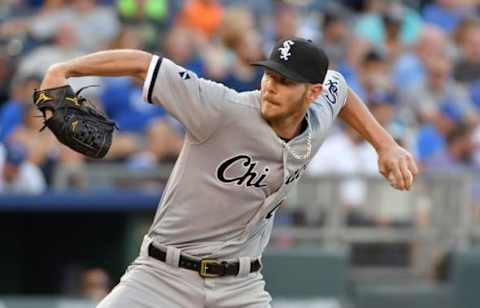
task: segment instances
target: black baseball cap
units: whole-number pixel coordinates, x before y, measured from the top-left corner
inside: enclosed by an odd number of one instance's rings
[[[276,44],[267,60],[253,63],[254,66],[261,66],[276,72],[293,81],[312,83],[323,83],[329,65],[329,61],[324,51],[313,43],[311,40],[296,37],[282,40]]]

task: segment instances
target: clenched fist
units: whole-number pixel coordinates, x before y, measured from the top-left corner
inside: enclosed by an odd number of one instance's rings
[[[379,155],[378,164],[380,173],[388,180],[393,187],[399,190],[410,190],[414,180],[418,172],[418,167],[412,155],[407,151],[398,145],[395,144],[390,147],[385,149],[378,153]]]

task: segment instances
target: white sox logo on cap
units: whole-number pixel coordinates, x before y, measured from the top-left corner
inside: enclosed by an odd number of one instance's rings
[[[262,61],[257,61],[252,65],[260,66],[280,74],[288,79],[299,82],[308,83],[323,83],[328,69],[328,58],[322,49],[314,44],[312,41],[301,38],[286,38],[275,45],[267,59]]]
[[[281,53],[280,58],[288,62],[289,56],[291,56],[290,49],[293,44],[294,46],[294,42],[291,40],[287,40],[283,42],[283,47],[278,48],[278,49],[280,52]]]

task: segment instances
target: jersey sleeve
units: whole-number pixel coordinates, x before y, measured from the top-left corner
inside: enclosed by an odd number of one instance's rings
[[[336,118],[341,109],[345,104],[348,93],[348,86],[345,79],[342,74],[336,71],[330,70],[326,74],[325,80],[323,84],[324,88],[323,91],[322,96],[328,105],[332,115],[332,119]]]
[[[160,104],[172,115],[183,124],[188,133],[198,142],[206,140],[213,132],[219,123],[221,118],[222,110],[227,95],[234,91],[218,83],[200,78],[194,73],[172,62],[170,59],[154,56],[149,67],[143,90],[143,94],[146,101],[152,104]]]

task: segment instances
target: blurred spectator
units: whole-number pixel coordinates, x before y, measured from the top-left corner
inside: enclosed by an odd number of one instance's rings
[[[101,6],[96,4],[97,0],[70,0],[72,9],[74,13],[73,20],[73,27],[78,40],[76,47],[86,52],[99,50],[105,48],[108,42],[116,36],[120,29],[120,25],[114,9],[109,6]]]
[[[177,64],[185,68],[194,72],[198,75],[202,77],[206,75],[206,67],[205,62],[202,58],[199,53],[197,42],[195,38],[195,34],[188,28],[185,27],[175,26],[168,32],[164,41],[162,44],[161,48],[165,57],[169,58]]]
[[[36,165],[41,166],[48,163],[48,159],[56,153],[58,146],[58,142],[52,133],[47,129],[39,132],[43,125],[43,120],[40,116],[40,113],[32,103],[23,107],[22,121],[17,125],[10,135],[9,140],[23,145],[27,150],[28,156],[28,160]]]
[[[13,69],[14,67],[12,59],[6,55],[0,55],[0,106],[4,103],[9,99],[9,90],[11,87],[11,77],[13,74]],[[0,49],[1,51],[1,46]]]
[[[46,183],[41,171],[37,166],[26,160],[27,156],[26,150],[18,144],[6,144],[3,147],[0,143],[0,168],[2,177],[0,179],[0,192],[5,193],[39,194],[46,190]]]
[[[447,143],[447,137],[454,131],[457,126],[465,122],[465,114],[462,108],[456,105],[447,103],[439,106],[439,112],[435,114],[431,121],[424,123],[419,127],[416,144],[416,152],[418,160],[423,164],[428,164],[428,162],[446,151]]]
[[[468,83],[480,80],[480,23],[477,21],[465,27],[460,44],[460,53],[459,58],[455,65],[453,73],[454,77],[457,81]]]
[[[43,119],[37,109],[32,102],[31,97],[34,89],[39,87],[40,79],[32,75],[24,80],[15,80],[12,84],[12,99],[0,109],[0,135],[2,138],[2,142],[13,142],[20,145],[25,149],[28,162],[41,167],[49,182],[55,167],[61,165],[81,165],[84,159],[82,155],[60,144],[48,129],[38,132],[43,125]]]
[[[383,91],[379,90],[371,94],[367,99],[367,104],[370,111],[381,125],[383,127],[395,138],[396,142],[406,148],[409,148],[406,131],[407,127],[405,121],[397,114],[398,104],[398,96],[396,93],[388,91]]]
[[[257,33],[253,29],[250,30],[239,32],[236,37],[232,38],[229,46],[235,53],[235,60],[227,75],[223,78],[222,82],[227,86],[240,92],[245,91],[255,90],[260,88],[260,84],[263,74],[263,70],[257,67],[251,66],[251,63],[260,60],[264,57],[263,53],[260,47],[260,39]]]
[[[395,6],[391,6],[382,16],[385,34],[384,42],[384,46],[385,50],[388,55],[390,62],[394,61],[399,55],[403,53],[406,47],[405,43],[401,38],[401,29],[403,21],[404,8],[398,4]]]
[[[421,19],[418,13],[399,2],[400,1],[367,0],[364,12],[360,17],[354,29],[355,35],[366,40],[376,48],[383,48],[390,49],[391,52],[396,52],[395,48],[398,46],[408,45],[416,39],[420,31],[421,23]]]
[[[40,78],[35,76],[29,76],[23,79],[16,79],[12,84],[10,98],[0,109],[0,142],[7,142],[13,131],[22,123],[25,112],[28,105],[33,105],[32,98],[33,90],[39,87],[40,83]]]
[[[245,31],[250,31],[256,29],[254,16],[248,8],[240,7],[231,7],[225,9],[224,16],[220,30],[219,35],[220,33],[221,38],[225,41],[226,45],[230,45],[231,40],[235,38],[240,32]]]
[[[75,48],[79,49],[85,52],[98,50],[105,48],[105,43],[115,35],[119,28],[119,24],[113,8],[104,6],[97,5],[95,0],[73,0],[69,1],[61,0],[46,0],[39,9],[37,14],[29,19],[14,19],[4,24],[4,28],[14,25],[14,31],[18,32],[27,31],[37,43],[47,43],[56,36],[59,28],[68,23],[72,29],[72,33],[75,37]]]
[[[57,29],[62,23],[72,21],[74,13],[71,8],[67,4],[65,0],[46,0],[38,10],[31,20],[30,29],[31,34],[34,39],[42,43],[46,42],[54,36]]]
[[[202,35],[206,38],[212,38],[217,32],[222,22],[224,9],[219,0],[188,0],[181,11],[178,13],[177,22],[180,25],[185,26],[198,31],[198,34]]]
[[[445,31],[449,33],[453,32],[458,25],[467,14],[469,12],[462,1],[452,0],[437,0],[432,3],[427,5],[424,9],[422,13],[425,22],[434,24],[440,27]]]
[[[465,42],[468,38],[467,36],[469,31],[473,28],[477,27],[479,25],[480,21],[477,16],[467,16],[459,23],[454,32],[450,34],[452,44],[452,48],[456,49],[455,52],[455,58],[459,57],[461,53],[460,49],[462,49]]]
[[[362,99],[367,100],[368,97],[378,92],[389,92],[393,91],[392,84],[390,78],[390,67],[384,54],[375,50],[370,50],[364,57],[356,73],[356,77],[358,80],[352,82],[350,85]]]
[[[69,166],[69,168],[81,168],[84,161],[84,156],[59,143],[53,134],[47,129],[40,132],[39,131],[43,125],[43,118],[39,116],[39,110],[32,104],[26,106],[23,116],[22,123],[16,127],[8,140],[22,145],[27,151],[29,162],[33,163],[41,168],[43,173],[46,177],[47,182],[51,183],[56,167],[63,166]]]
[[[423,159],[423,167],[432,170],[438,170],[439,168],[444,171],[467,171],[471,169],[472,165],[473,148],[472,139],[472,129],[465,123],[460,122],[455,125],[448,133],[445,138],[446,144],[433,155],[427,159]]]
[[[29,50],[38,42],[43,42],[54,32],[53,30],[59,22],[67,20],[71,15],[68,14],[63,0],[46,0],[42,5],[35,13],[28,9],[25,1],[12,1],[17,3],[12,6],[13,10],[9,17],[3,21],[0,20],[0,36],[7,46],[8,55],[17,55],[25,53]],[[24,14],[28,12],[31,14]]]
[[[114,38],[110,42],[107,46],[108,49],[143,49],[145,44],[140,34],[138,29],[132,26],[124,25]]]
[[[272,40],[276,41],[291,37],[298,35],[299,25],[299,21],[300,13],[297,7],[293,5],[279,4],[276,9],[275,20],[275,36]]]
[[[107,295],[111,288],[111,280],[107,272],[100,268],[91,268],[82,272],[81,277],[81,295],[95,303],[98,303]]]
[[[320,45],[326,53],[330,61],[330,65],[334,68],[339,65],[341,66],[346,59],[348,46],[348,41],[350,38],[350,34],[349,25],[347,21],[347,15],[339,8],[333,8],[325,12],[322,23],[322,37],[320,41]]]
[[[370,44],[365,40],[360,39],[357,37],[353,36],[348,40],[346,52],[346,58],[338,63],[336,69],[343,75],[347,82],[350,88],[354,89],[356,91],[362,91],[359,79],[358,72],[361,71],[363,63],[368,54],[372,49]],[[362,93],[359,93],[360,97],[363,98],[364,97]]]
[[[256,30],[254,17],[250,11],[246,8],[240,7],[230,7],[225,10],[222,24],[219,33],[219,40],[212,42],[204,42],[197,40],[196,46],[199,51],[203,63],[204,73],[207,78],[223,82],[237,65],[244,70],[243,74],[246,72],[256,72],[250,68],[246,68],[245,63],[246,58],[259,57],[252,54],[255,53],[262,53],[261,48],[261,41],[256,42],[257,46],[252,46],[252,40],[260,39]],[[237,46],[243,39],[247,45],[246,50],[239,50],[243,47]],[[248,79],[257,77],[249,73]],[[239,51],[242,55],[238,55]],[[247,85],[247,88],[252,87]]]
[[[0,32],[6,33],[5,38],[6,49],[9,55],[13,57],[22,56],[46,41],[51,38],[54,31],[54,27],[59,24],[62,20],[67,20],[69,11],[63,0],[47,0],[36,10],[32,10],[27,16],[22,16],[7,20],[0,25]]]
[[[137,0],[117,0],[116,5],[119,16],[123,24],[127,25],[136,29],[139,37],[145,44],[145,48],[148,50],[154,50],[156,47],[158,38],[163,36],[163,34],[171,23],[172,17],[176,14],[175,5],[176,1],[162,0],[145,0],[141,1]]]
[[[413,110],[421,123],[425,122],[434,123],[439,113],[441,106],[448,105],[452,105],[456,109],[460,110],[466,120],[473,124],[478,121],[478,117],[473,111],[473,105],[467,91],[455,82],[451,77],[452,62],[450,57],[431,56],[424,65],[426,65],[427,75],[425,80],[409,91],[406,92],[406,99],[403,103],[402,108]]]
[[[103,86],[101,90],[100,99],[107,115],[115,121],[119,128],[119,132],[115,135],[113,143],[107,157],[111,159],[123,159],[131,155],[142,152],[153,144],[157,144],[154,151],[148,151],[153,154],[153,162],[162,161],[166,156],[178,154],[180,148],[175,145],[174,150],[170,148],[170,139],[175,138],[181,143],[182,137],[176,132],[176,128],[165,123],[161,124],[156,122],[171,122],[170,117],[160,105],[147,104],[144,100],[143,94],[142,81],[127,77],[112,77],[103,79]],[[117,38],[111,43],[110,48],[141,48],[142,44],[137,34],[139,30],[129,26],[124,28]],[[184,49],[173,43],[165,45],[174,50],[179,47],[177,57],[181,57],[191,49]],[[188,37],[172,33],[171,37],[186,43],[190,42]],[[158,125],[165,125],[165,129],[158,129]],[[159,149],[158,143],[166,147]],[[169,52],[164,55],[169,57]]]
[[[408,90],[422,82],[423,82],[426,74],[425,69],[425,64],[431,57],[438,56],[448,56],[448,38],[444,31],[435,26],[427,26],[429,25],[423,27],[420,35],[413,45],[413,49],[404,53],[393,63],[392,72],[393,83],[398,87]]]
[[[143,97],[142,89],[143,83],[142,81],[127,77],[112,77],[108,78],[104,78],[100,98],[105,111],[118,125],[121,133],[144,133],[147,126],[149,126],[151,121],[159,117],[163,117],[166,113],[162,107],[145,103]],[[130,27],[125,27],[115,40],[111,43],[109,47],[115,49],[141,49],[143,44],[139,39],[137,29]]]
[[[139,146],[138,141],[127,133],[130,131],[144,131],[145,125],[149,124],[142,121],[156,116],[154,114],[148,115],[150,109],[157,110],[153,106],[148,106],[144,104],[141,90],[141,83],[129,77],[109,77],[102,80],[103,86],[99,97],[103,108],[109,117],[113,119],[120,128],[120,132],[115,137],[112,147],[112,151],[110,155],[116,156],[118,155],[123,156],[138,150]],[[109,49],[143,49],[143,43],[141,40],[138,29],[131,26],[124,26],[121,32],[110,42]],[[158,110],[162,110],[160,106]]]
[[[273,12],[274,14],[272,19],[264,25],[264,34],[263,32],[264,44],[263,49],[266,54],[270,54],[271,50],[277,41],[294,36],[298,36],[299,30],[300,24],[299,26],[300,13],[297,7],[291,4],[286,4],[282,1],[278,1],[273,3],[275,3]]]
[[[166,119],[156,121],[151,124],[148,129],[145,138],[145,145],[142,151],[136,154],[131,156],[128,163],[131,168],[149,168],[164,163],[174,163],[183,145],[183,135],[180,130],[177,123],[170,118],[164,118]]]
[[[56,30],[54,40],[52,45],[43,45],[33,50],[22,58],[19,64],[17,74],[20,79],[30,75],[43,76],[49,67],[54,64],[61,62],[83,55],[84,51],[78,49],[77,44],[79,43],[77,33],[76,33],[72,23],[62,23]],[[95,84],[99,84],[99,78],[90,76],[91,77],[74,78],[70,78],[69,82],[75,90],[85,86]]]
[[[378,176],[377,155],[373,147],[366,142],[359,134],[349,127],[343,127],[343,129],[327,138],[317,154],[314,156],[307,169],[307,173],[312,176],[327,175],[347,175],[352,176],[347,180],[343,181],[340,188],[341,200],[343,205],[352,213],[351,215],[356,216],[358,207],[363,205],[366,198],[366,184],[361,178],[361,176]]]
[[[110,151],[108,157],[113,158],[124,157],[139,151],[144,141],[142,136],[146,133],[148,128],[153,122],[166,116],[165,110],[160,106],[148,104],[144,101],[142,90],[142,82],[132,78],[105,78],[100,97],[107,115],[117,123],[119,131],[116,135]]]
[[[390,92],[378,90],[373,92],[372,94],[368,96],[366,103],[370,111],[382,127],[387,128],[394,121],[395,117],[395,108],[397,104],[397,99],[396,95]]]

